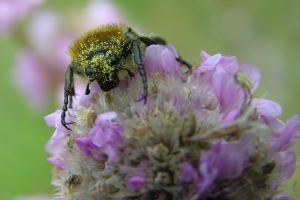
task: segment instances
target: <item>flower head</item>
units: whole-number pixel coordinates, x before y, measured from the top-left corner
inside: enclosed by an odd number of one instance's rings
[[[140,78],[126,80],[117,88],[107,93],[100,91],[97,84],[92,85],[90,96],[83,96],[70,118],[74,123],[71,131],[64,130],[50,119],[45,118],[49,125],[56,127],[56,131],[50,142],[64,140],[63,147],[53,155],[58,157],[61,165],[51,162],[56,166],[53,172],[53,184],[59,188],[58,197],[66,199],[179,199],[183,200],[190,199],[276,199],[294,199],[281,193],[279,187],[292,176],[296,163],[296,156],[292,146],[300,141],[300,119],[296,116],[290,118],[286,124],[275,118],[281,113],[281,108],[277,103],[264,99],[253,99],[252,94],[260,83],[260,74],[257,68],[248,64],[239,65],[235,56],[211,55],[201,52],[203,62],[193,69],[192,73],[184,75],[175,59],[178,55],[172,46],[153,45],[146,49],[144,62],[148,85],[147,103],[135,102],[143,91]]]

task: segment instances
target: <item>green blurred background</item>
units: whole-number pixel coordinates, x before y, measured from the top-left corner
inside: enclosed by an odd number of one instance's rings
[[[283,113],[279,118],[285,122],[291,115],[300,113],[299,99],[300,76],[300,1],[295,0],[285,1],[264,0],[240,1],[236,0],[228,1],[202,0],[195,1],[161,0],[141,1],[135,0],[114,0],[115,4],[121,9],[126,17],[126,22],[140,28],[145,34],[156,33],[163,37],[176,48],[183,58],[194,63],[200,62],[199,54],[202,49],[212,55],[218,53],[225,55],[236,55],[240,63],[250,63],[256,66],[261,70],[262,76],[261,84],[254,96],[267,98],[277,102],[283,107]],[[15,60],[15,55],[21,46],[11,37],[0,39],[0,59],[1,75],[0,131],[1,135],[0,146],[0,200],[12,199],[19,195],[52,194],[54,187],[50,186],[52,165],[45,161],[49,155],[44,151],[44,146],[55,130],[46,126],[43,117],[62,107],[53,102],[51,107],[43,113],[37,113],[31,110],[24,98],[12,84],[11,73]],[[46,2],[42,7],[54,9],[69,18],[68,13],[79,10],[86,5],[87,1],[82,0],[78,1],[70,0],[52,0]],[[299,166],[297,172],[284,188],[296,197],[300,197],[299,182],[297,185],[297,178],[300,174]],[[64,76],[63,69],[60,76]],[[299,144],[297,150],[299,155]]]

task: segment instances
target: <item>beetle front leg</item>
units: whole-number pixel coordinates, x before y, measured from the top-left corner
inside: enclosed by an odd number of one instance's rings
[[[61,119],[61,123],[66,129],[71,130],[71,129],[67,127],[68,124],[72,124],[74,122],[66,122],[65,120],[66,116],[66,112],[68,109],[68,103],[69,103],[68,99],[70,95],[71,99],[74,91],[73,80],[73,69],[74,67],[72,63],[68,66],[65,77],[64,95],[64,103],[62,108]]]

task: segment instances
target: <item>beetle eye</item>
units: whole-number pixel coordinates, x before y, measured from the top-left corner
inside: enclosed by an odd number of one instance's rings
[[[91,76],[93,74],[90,66],[87,66],[85,69],[85,73],[87,76]]]
[[[114,55],[112,55],[110,59],[111,59],[111,63],[112,65],[116,65],[118,62],[118,58]]]
[[[94,57],[99,56],[104,56],[105,55],[105,51],[103,51],[99,50],[101,51],[96,51],[92,53],[88,56],[88,60],[92,60]]]

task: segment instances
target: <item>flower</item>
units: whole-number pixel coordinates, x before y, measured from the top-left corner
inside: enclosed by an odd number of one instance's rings
[[[33,10],[44,2],[44,0],[29,0],[25,1],[21,0],[0,0],[0,36],[2,35],[6,35],[11,34],[17,23],[21,20],[26,16],[30,14]]]
[[[54,184],[58,189],[57,198],[67,199],[163,199],[200,199],[273,199],[280,200],[293,198],[283,193],[279,188],[293,175],[296,164],[296,154],[292,148],[300,139],[300,119],[295,115],[285,123],[275,118],[282,112],[279,104],[266,99],[253,99],[252,95],[260,83],[260,74],[257,68],[249,64],[239,64],[235,56],[209,55],[205,52],[201,52],[202,62],[199,66],[195,66],[191,73],[183,74],[175,58],[178,54],[172,46],[153,45],[146,49],[144,62],[148,85],[147,103],[136,102],[143,90],[141,79],[137,74],[135,79],[129,79],[110,92],[102,92],[97,84],[91,85],[91,93],[87,96],[83,95],[68,120],[73,120],[72,131],[63,128],[48,116],[46,120],[48,125],[56,127],[56,131],[50,141],[61,139],[66,141],[58,154],[62,166],[55,165],[53,172]]]

